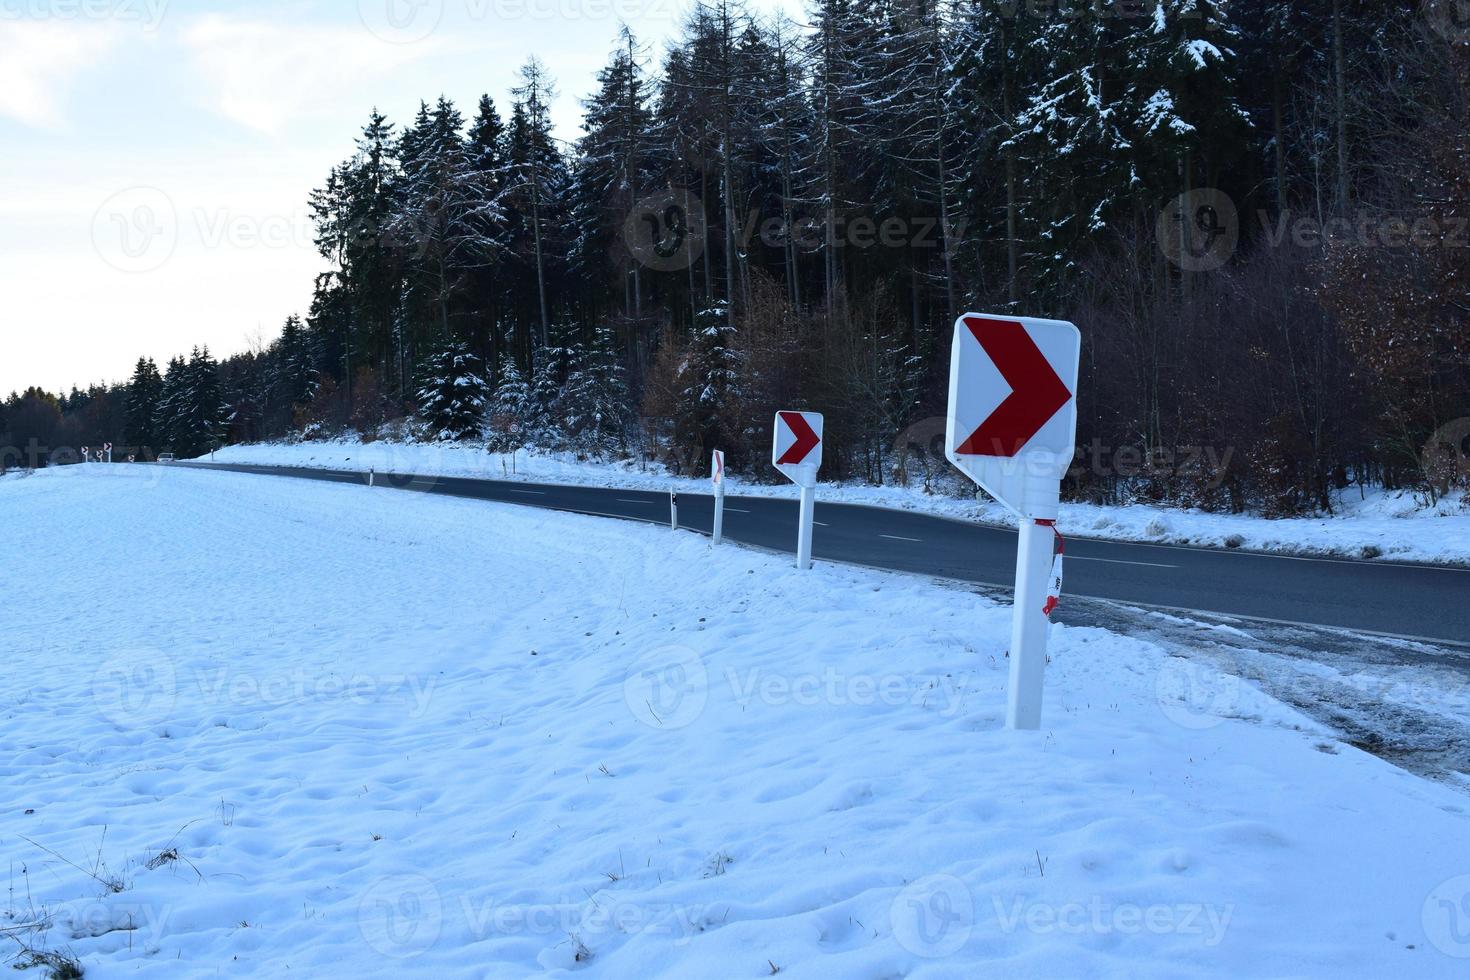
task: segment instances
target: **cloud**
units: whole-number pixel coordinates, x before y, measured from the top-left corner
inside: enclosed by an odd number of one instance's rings
[[[0,118],[8,118],[36,128],[61,128],[65,123],[63,108],[64,98],[77,76],[96,67],[103,56],[118,41],[118,34],[110,24],[57,21],[0,20],[0,103]]]
[[[434,56],[439,47],[431,42],[408,45],[387,44],[358,25],[292,25],[214,15],[199,19],[183,31],[181,41],[189,53],[191,70],[207,89],[210,109],[231,120],[268,135],[279,135],[293,124],[310,118],[340,119],[344,105],[354,117],[360,111],[364,81],[380,77],[403,65]]]

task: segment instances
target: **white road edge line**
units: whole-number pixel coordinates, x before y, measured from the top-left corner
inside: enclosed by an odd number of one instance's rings
[[[879,534],[880,537],[894,540],[898,540],[915,543],[923,543],[921,539],[916,538],[885,534]]]
[[[526,495],[546,495],[546,493],[542,491],[523,490],[519,489],[509,488],[509,492]]]
[[[1102,558],[1074,555],[1067,555],[1066,558],[1072,560],[1092,561],[1141,566],[1164,568],[1178,568],[1178,565],[1115,559]]]
[[[621,502],[636,504],[649,505],[653,503],[653,501],[640,500],[627,498],[614,498],[616,501]]]

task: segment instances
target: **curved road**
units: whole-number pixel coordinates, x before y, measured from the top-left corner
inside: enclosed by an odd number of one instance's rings
[[[1067,538],[1065,593],[1176,611],[1209,613],[1289,624],[1370,632],[1470,649],[1470,569],[1430,565],[1309,558],[1191,547]],[[900,571],[933,575],[1008,589],[1013,585],[1016,532],[914,512],[821,501],[819,489],[814,534],[814,557]],[[451,477],[379,476],[374,485],[666,524],[669,518],[668,493]],[[795,551],[797,505],[795,500],[732,496],[726,498],[724,534],[732,540],[778,551]],[[367,474],[351,471],[236,464],[178,463],[172,465],[357,484],[367,483]],[[680,527],[708,533],[713,520],[712,496],[679,494]],[[1058,618],[1067,621],[1065,597]]]

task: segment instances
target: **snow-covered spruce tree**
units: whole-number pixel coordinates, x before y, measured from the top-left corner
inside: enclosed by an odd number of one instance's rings
[[[560,449],[565,439],[560,416],[562,390],[570,360],[570,350],[557,342],[537,349],[531,378],[526,428],[527,442],[545,449]],[[564,333],[564,327],[553,327],[552,336],[554,341]]]
[[[506,358],[501,364],[498,382],[490,399],[485,422],[489,450],[493,452],[514,452],[526,444],[532,411],[530,387],[512,358]]]
[[[1001,255],[992,253],[991,242],[1002,244],[1006,300],[1016,305],[1023,294],[1026,271],[1022,262],[1022,242],[1031,235],[1022,224],[1023,177],[1020,167],[1017,142],[1019,111],[1037,73],[1041,52],[1035,41],[1042,22],[1036,16],[997,4],[977,3],[959,10],[955,26],[953,68],[955,84],[951,92],[958,129],[966,135],[959,143],[960,158],[956,166],[964,176],[959,189],[960,204],[971,220],[969,236],[982,264],[1000,263]]]
[[[1135,165],[1136,152],[1129,133],[1139,115],[1134,84],[1147,60],[1145,47],[1152,37],[1152,21],[1134,16],[1099,16],[1089,11],[1077,17],[1048,21],[1036,41],[1046,82],[1032,91],[1020,112],[1014,135],[1001,146],[1016,149],[1025,183],[1021,197],[1024,223],[1035,233],[1034,284],[1048,296],[1058,296],[1075,274],[1081,257],[1133,203],[1143,190]]]
[[[699,313],[695,321],[695,330],[675,383],[674,432],[681,449],[693,461],[698,461],[712,449],[719,448],[735,451],[742,440],[740,431],[742,385],[739,354],[734,346],[734,330],[730,327],[724,302],[717,302]]]
[[[1240,40],[1239,30],[1229,21],[1225,5],[1219,0],[1159,0],[1140,49],[1144,59],[1133,82],[1139,115],[1135,125],[1139,172],[1162,199],[1193,189],[1202,176],[1206,183],[1214,174],[1195,175],[1200,160],[1213,161],[1217,168],[1235,158],[1251,123],[1236,99],[1236,46]]]
[[[160,393],[156,406],[153,422],[154,433],[159,445],[154,448],[174,450],[184,412],[187,366],[183,358],[176,355],[169,361],[162,378]]]
[[[610,262],[621,271],[624,284],[624,314],[630,316],[640,316],[642,296],[640,264],[617,245],[624,224],[647,183],[646,147],[651,141],[651,116],[640,48],[626,25],[621,29],[618,47],[607,66],[598,73],[599,91],[584,101],[584,135],[577,145],[579,154],[570,189],[573,234],[569,257],[571,272],[580,276],[606,278]]]
[[[441,441],[454,441],[479,437],[486,404],[487,385],[480,371],[479,361],[462,342],[450,341],[437,350],[429,357],[417,395],[419,404],[418,415],[434,436]]]
[[[310,402],[316,393],[318,382],[316,367],[317,355],[313,338],[297,316],[293,315],[286,319],[281,336],[270,350],[269,381],[269,404],[267,424],[278,430],[293,426],[298,409]]]
[[[152,358],[140,358],[127,388],[125,438],[130,446],[140,449],[146,447],[155,448],[160,444],[156,422],[159,404],[163,396],[163,380]]]
[[[227,429],[229,410],[223,399],[218,366],[207,347],[193,349],[188,362],[176,357],[171,363],[164,383],[165,395],[160,405],[160,416],[166,432],[168,445],[181,458],[197,457],[209,451],[222,441]]]
[[[563,425],[570,447],[596,456],[605,456],[626,451],[630,396],[613,331],[606,326],[598,326],[591,345],[574,350],[559,402]]]

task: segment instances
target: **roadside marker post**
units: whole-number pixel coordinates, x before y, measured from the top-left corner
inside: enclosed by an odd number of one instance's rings
[[[89,447],[87,446],[82,446],[80,455],[82,463],[85,464],[91,462]]]
[[[671,521],[671,529],[675,531],[679,530],[678,509],[678,497],[677,492],[671,490],[670,495]]]
[[[718,546],[722,540],[725,488],[724,483],[724,451],[714,450],[712,458],[711,475],[714,494],[714,512],[712,530],[712,544]]]
[[[1074,460],[1077,380],[1080,360],[1080,330],[1068,321],[968,313],[956,320],[952,350],[945,451],[950,462],[1016,515],[1019,525],[1008,687],[1007,727],[1032,731],[1040,728],[1049,616],[1056,603],[1050,597],[1061,481]]]
[[[104,443],[103,449],[106,456],[106,461],[109,465],[113,462],[112,453],[113,445],[109,442]]]
[[[823,451],[822,442],[824,419],[820,413],[789,411],[780,411],[775,416],[772,463],[775,468],[800,487],[800,500],[797,563],[799,569],[806,570],[811,567],[812,540],[814,516],[814,494]]]

